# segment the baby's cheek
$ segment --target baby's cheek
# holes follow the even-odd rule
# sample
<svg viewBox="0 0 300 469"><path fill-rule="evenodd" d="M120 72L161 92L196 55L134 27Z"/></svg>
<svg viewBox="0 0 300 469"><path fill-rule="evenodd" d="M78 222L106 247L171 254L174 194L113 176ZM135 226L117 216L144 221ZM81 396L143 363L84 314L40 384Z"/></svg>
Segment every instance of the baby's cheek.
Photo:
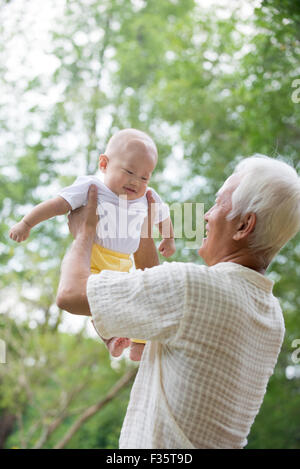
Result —
<svg viewBox="0 0 300 469"><path fill-rule="evenodd" d="M144 196L148 188L147 184L146 186L141 188L140 191L140 195L142 198L143 194Z"/></svg>

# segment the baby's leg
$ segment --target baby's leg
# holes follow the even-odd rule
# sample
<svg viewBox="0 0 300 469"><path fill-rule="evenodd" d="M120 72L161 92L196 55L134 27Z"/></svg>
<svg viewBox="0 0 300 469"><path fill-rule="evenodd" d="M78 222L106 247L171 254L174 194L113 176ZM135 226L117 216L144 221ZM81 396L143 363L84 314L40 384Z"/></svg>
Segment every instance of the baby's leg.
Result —
<svg viewBox="0 0 300 469"><path fill-rule="evenodd" d="M124 259L120 259L119 254L112 252L94 243L91 256L91 273L96 274L100 273L102 270L129 271L132 265L132 261L128 258ZM114 357L119 357L122 353L124 349L130 345L130 339L122 337L113 337L109 339L104 339L100 336L103 341L106 345L110 353ZM99 335L98 331L96 330L98 334Z"/></svg>
<svg viewBox="0 0 300 469"><path fill-rule="evenodd" d="M131 339L119 337L121 338L115 337L113 337L107 340L102 338L102 339L106 345L110 353L113 357L118 357L122 354L123 350L129 346L130 344L130 340Z"/></svg>
<svg viewBox="0 0 300 469"><path fill-rule="evenodd" d="M122 354L123 350L129 346L130 344L130 339L126 338L123 338L113 337L109 339L104 339L98 332L94 324L93 320L90 322L94 325L95 330L107 347L109 351L113 357L118 357Z"/></svg>
<svg viewBox="0 0 300 469"><path fill-rule="evenodd" d="M133 361L140 361L145 345L145 343L143 343L131 342L130 349L130 359Z"/></svg>

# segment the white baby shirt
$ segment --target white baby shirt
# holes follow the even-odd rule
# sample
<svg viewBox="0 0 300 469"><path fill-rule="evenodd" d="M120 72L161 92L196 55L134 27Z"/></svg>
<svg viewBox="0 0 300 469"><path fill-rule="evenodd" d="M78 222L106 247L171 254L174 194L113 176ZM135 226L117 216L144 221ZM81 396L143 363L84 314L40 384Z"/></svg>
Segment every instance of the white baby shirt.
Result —
<svg viewBox="0 0 300 469"><path fill-rule="evenodd" d="M79 207L87 204L88 191L91 184L95 184L98 189L98 205L97 212L100 218L96 231L95 242L105 248L122 253L129 254L136 252L139 246L142 226L148 210L148 204L146 196L133 200L128 200L118 196L113 192L96 176L81 176L76 179L74 183L60 191L58 195L64 198L71 206L73 210ZM157 224L170 216L168 204L164 203L155 190L149 187L156 203L155 218L153 223Z"/></svg>

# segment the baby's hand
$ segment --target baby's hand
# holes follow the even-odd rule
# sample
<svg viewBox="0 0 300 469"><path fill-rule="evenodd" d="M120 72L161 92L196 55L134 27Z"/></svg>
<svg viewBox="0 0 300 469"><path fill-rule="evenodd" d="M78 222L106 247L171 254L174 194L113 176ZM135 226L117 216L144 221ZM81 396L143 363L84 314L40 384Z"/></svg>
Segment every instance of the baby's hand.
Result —
<svg viewBox="0 0 300 469"><path fill-rule="evenodd" d="M18 223L14 225L11 229L9 233L9 237L15 241L17 242L21 242L27 239L29 236L31 228L30 228L23 220Z"/></svg>
<svg viewBox="0 0 300 469"><path fill-rule="evenodd" d="M158 249L163 256L165 257L169 257L173 255L175 253L176 249L174 238L166 238L162 240L158 248Z"/></svg>

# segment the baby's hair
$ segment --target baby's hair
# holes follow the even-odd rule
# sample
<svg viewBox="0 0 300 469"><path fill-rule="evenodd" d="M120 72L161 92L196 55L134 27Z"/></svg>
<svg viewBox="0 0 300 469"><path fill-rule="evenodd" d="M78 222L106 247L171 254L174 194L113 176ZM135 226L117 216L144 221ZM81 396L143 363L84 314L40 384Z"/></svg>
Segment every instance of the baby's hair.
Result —
<svg viewBox="0 0 300 469"><path fill-rule="evenodd" d="M105 154L110 157L116 154L120 154L129 141L134 140L142 142L152 151L157 159L158 155L157 148L155 143L151 137L146 133L142 131L132 128L126 128L128 129L123 129L114 134L109 140L106 147Z"/></svg>

